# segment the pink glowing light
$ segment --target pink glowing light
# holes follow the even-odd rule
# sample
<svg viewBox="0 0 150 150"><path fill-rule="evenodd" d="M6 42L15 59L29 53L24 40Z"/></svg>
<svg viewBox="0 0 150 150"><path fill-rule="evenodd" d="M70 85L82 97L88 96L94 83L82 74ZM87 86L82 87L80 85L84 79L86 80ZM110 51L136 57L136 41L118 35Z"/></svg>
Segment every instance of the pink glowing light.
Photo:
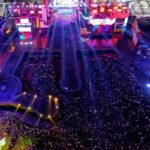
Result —
<svg viewBox="0 0 150 150"><path fill-rule="evenodd" d="M15 13L19 11L16 9L13 10Z"/></svg>

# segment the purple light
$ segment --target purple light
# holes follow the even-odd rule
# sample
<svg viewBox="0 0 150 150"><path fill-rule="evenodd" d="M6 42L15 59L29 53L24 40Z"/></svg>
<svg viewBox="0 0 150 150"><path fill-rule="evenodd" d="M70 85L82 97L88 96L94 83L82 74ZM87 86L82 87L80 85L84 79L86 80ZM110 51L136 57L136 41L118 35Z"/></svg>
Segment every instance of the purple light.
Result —
<svg viewBox="0 0 150 150"><path fill-rule="evenodd" d="M38 3L34 3L34 8L38 8Z"/></svg>

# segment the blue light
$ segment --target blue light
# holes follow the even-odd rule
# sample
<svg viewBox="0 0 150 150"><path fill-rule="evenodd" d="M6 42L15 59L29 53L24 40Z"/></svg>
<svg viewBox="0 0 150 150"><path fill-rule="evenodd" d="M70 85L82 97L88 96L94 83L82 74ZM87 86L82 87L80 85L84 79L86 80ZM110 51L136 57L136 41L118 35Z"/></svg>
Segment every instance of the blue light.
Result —
<svg viewBox="0 0 150 150"><path fill-rule="evenodd" d="M147 88L150 88L150 83L148 83L146 84Z"/></svg>
<svg viewBox="0 0 150 150"><path fill-rule="evenodd" d="M24 36L23 35L19 35L19 40L23 40L24 38Z"/></svg>

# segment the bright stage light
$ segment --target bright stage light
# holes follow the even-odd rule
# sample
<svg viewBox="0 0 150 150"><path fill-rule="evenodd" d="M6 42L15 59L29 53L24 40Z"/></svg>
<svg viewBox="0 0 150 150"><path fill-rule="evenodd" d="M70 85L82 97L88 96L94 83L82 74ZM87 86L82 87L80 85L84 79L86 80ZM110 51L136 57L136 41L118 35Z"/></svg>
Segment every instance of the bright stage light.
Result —
<svg viewBox="0 0 150 150"><path fill-rule="evenodd" d="M107 18L103 19L91 19L89 20L89 24L96 25L111 25L115 23L116 19L116 18L113 19Z"/></svg>
<svg viewBox="0 0 150 150"><path fill-rule="evenodd" d="M0 140L0 149L4 147L6 143L6 138L4 136L4 138Z"/></svg>
<svg viewBox="0 0 150 150"><path fill-rule="evenodd" d="M21 106L20 102L19 104L17 104L15 111L16 113L18 110Z"/></svg>
<svg viewBox="0 0 150 150"><path fill-rule="evenodd" d="M20 19L20 23L23 24L29 24L29 19L27 18L23 18L25 19Z"/></svg>
<svg viewBox="0 0 150 150"><path fill-rule="evenodd" d="M71 9L59 9L58 12L60 14L67 14L65 15L69 14L72 14L73 12L73 10Z"/></svg>
<svg viewBox="0 0 150 150"><path fill-rule="evenodd" d="M34 4L34 8L38 8L38 3L36 1Z"/></svg>
<svg viewBox="0 0 150 150"><path fill-rule="evenodd" d="M43 117L43 113L42 115L41 113L39 117L42 118Z"/></svg>
<svg viewBox="0 0 150 150"><path fill-rule="evenodd" d="M51 115L46 116L49 118L47 119L52 119Z"/></svg>
<svg viewBox="0 0 150 150"><path fill-rule="evenodd" d="M58 98L56 98L54 100L56 104L58 102Z"/></svg>
<svg viewBox="0 0 150 150"><path fill-rule="evenodd" d="M16 109L18 110L21 105L20 102L18 105L17 103Z"/></svg>
<svg viewBox="0 0 150 150"><path fill-rule="evenodd" d="M7 29L5 32L6 34L10 34L11 33L11 29Z"/></svg>
<svg viewBox="0 0 150 150"><path fill-rule="evenodd" d="M150 88L150 83L147 83L146 86L148 88Z"/></svg>
<svg viewBox="0 0 150 150"><path fill-rule="evenodd" d="M51 94L50 96L49 94L48 99L51 100L52 98Z"/></svg>
<svg viewBox="0 0 150 150"><path fill-rule="evenodd" d="M56 108L57 109L60 107L57 105Z"/></svg>
<svg viewBox="0 0 150 150"><path fill-rule="evenodd" d="M24 95L26 95L28 93L24 91L23 94Z"/></svg>
<svg viewBox="0 0 150 150"><path fill-rule="evenodd" d="M35 99L38 97L36 93L34 96L34 100Z"/></svg>
<svg viewBox="0 0 150 150"><path fill-rule="evenodd" d="M27 111L29 111L33 108L29 107L28 106Z"/></svg>
<svg viewBox="0 0 150 150"><path fill-rule="evenodd" d="M31 27L18 27L18 31L21 32L31 32L32 31Z"/></svg>

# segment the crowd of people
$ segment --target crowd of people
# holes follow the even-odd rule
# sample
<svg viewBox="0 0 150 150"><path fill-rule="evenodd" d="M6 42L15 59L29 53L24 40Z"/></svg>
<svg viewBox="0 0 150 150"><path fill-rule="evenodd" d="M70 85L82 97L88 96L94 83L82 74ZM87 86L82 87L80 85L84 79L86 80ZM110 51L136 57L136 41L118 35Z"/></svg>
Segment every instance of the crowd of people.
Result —
<svg viewBox="0 0 150 150"><path fill-rule="evenodd" d="M69 129L73 132L75 131L78 136L83 143L86 149L105 149L103 148L112 149L121 149L125 148L134 149L139 149L148 148L150 143L148 141L150 133L150 127L149 129L150 121L150 107L149 102L145 99L144 95L139 86L135 76L124 66L116 61L109 58L104 58L96 60L87 62L86 70L85 74L86 82L86 89L87 93L85 98L79 98L72 100L71 104L67 111L64 111L62 116L64 116L60 122L60 126Z"/></svg>
<svg viewBox="0 0 150 150"><path fill-rule="evenodd" d="M56 70L55 65L51 62L43 63L39 64L37 63L41 60L37 59L33 64L33 62L28 64L29 63L25 64L24 63L23 70L19 70L24 73L22 73L22 77L21 77L24 84L25 90L30 92L31 93L37 94L37 92L40 97L40 95L42 96L52 94L56 95L58 94L57 89L57 74L58 74Z"/></svg>
<svg viewBox="0 0 150 150"><path fill-rule="evenodd" d="M50 66L43 65L39 66L38 66L34 68L33 67L32 74L32 82L31 80L32 91L35 91L35 93L39 93L43 95L47 94L52 93L56 90L56 77L55 77L56 75L54 66Z"/></svg>
<svg viewBox="0 0 150 150"><path fill-rule="evenodd" d="M149 149L150 145L149 139L150 137L150 105L139 86L135 76L123 65L116 61L110 58L103 57L101 58L87 61L86 68L83 75L85 79L85 85L81 84L86 87L85 88L84 96L79 94L70 93L65 95L65 99L69 102L65 105L62 104L60 109L61 115L60 119L55 126L49 126L41 128L35 127L31 127L14 118L9 119L9 130L13 129L13 132L9 132L9 135L15 139L11 139L12 143L16 144L17 139L21 136L25 136L30 138L32 142L30 149L37 150L41 149L48 150L52 149L55 150L61 150L74 149L80 150L84 149L88 150L113 149L134 149L138 150L145 149ZM32 72L37 73L37 72L43 76L45 76L39 69L35 68ZM42 70L46 71L47 69L43 68ZM64 101L59 101L62 103Z"/></svg>

